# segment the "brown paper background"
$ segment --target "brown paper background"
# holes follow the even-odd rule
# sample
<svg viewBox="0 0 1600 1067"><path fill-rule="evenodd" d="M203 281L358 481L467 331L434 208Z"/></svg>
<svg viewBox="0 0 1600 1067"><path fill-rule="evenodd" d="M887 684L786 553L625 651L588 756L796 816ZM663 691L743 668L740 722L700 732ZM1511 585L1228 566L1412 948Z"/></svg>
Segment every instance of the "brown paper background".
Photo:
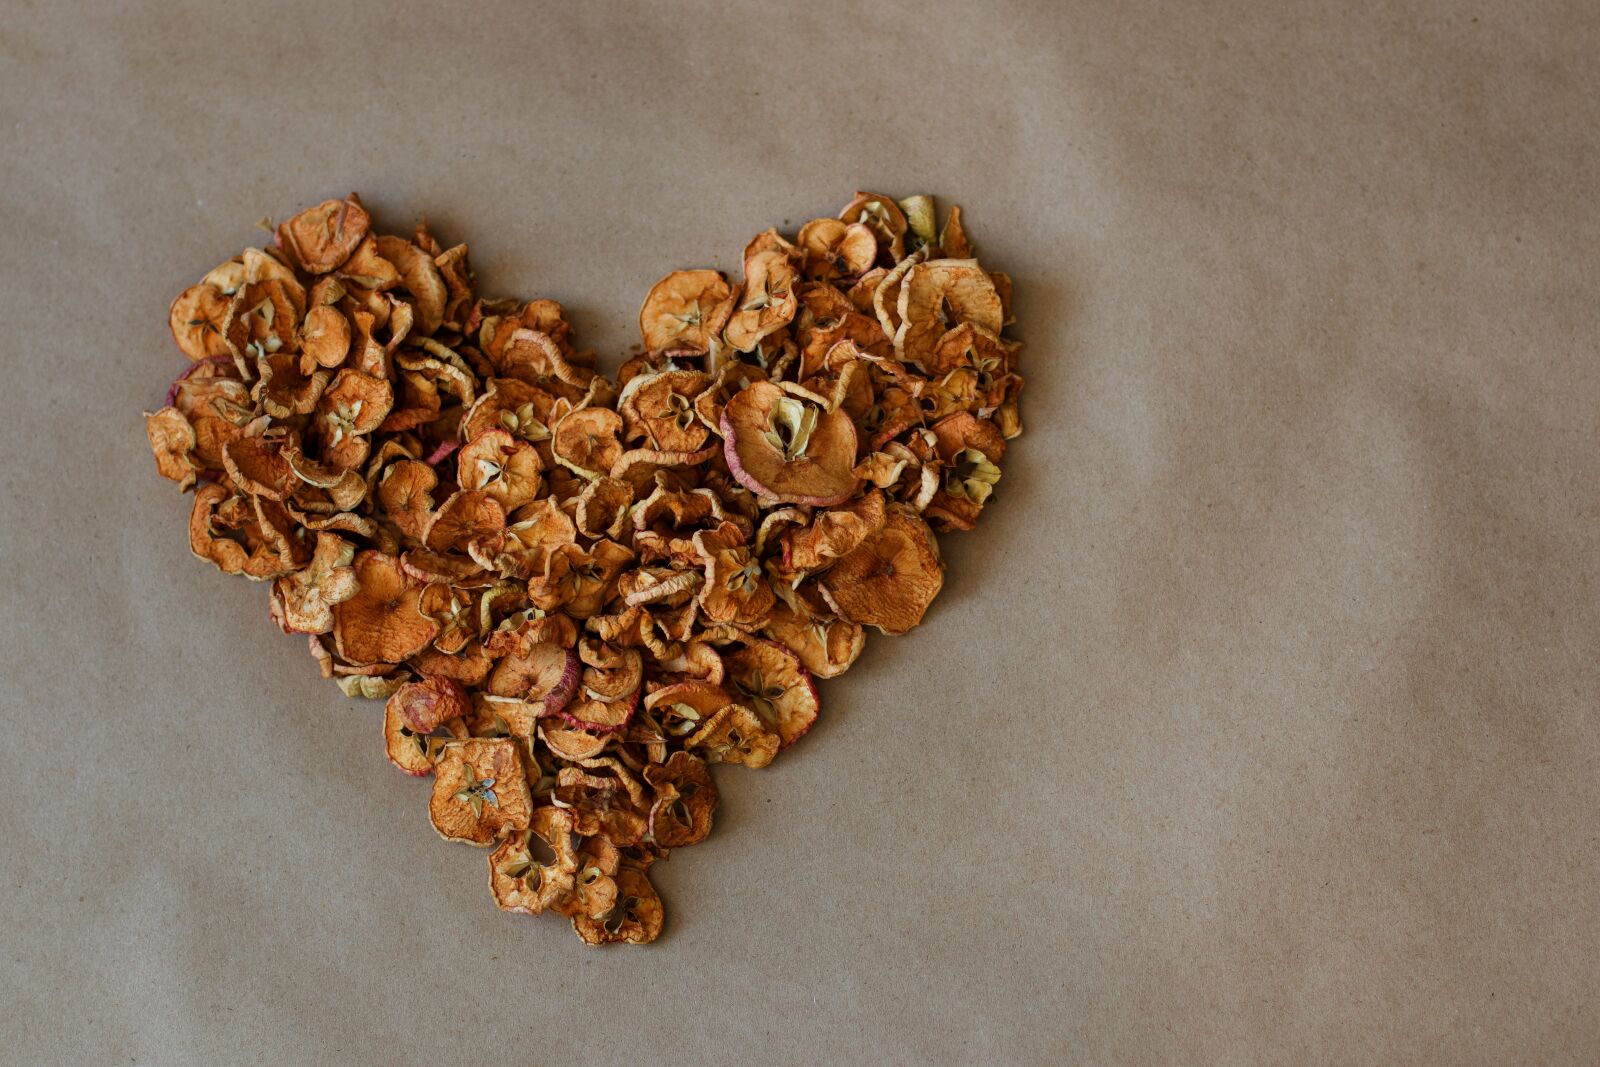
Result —
<svg viewBox="0 0 1600 1067"><path fill-rule="evenodd" d="M0 291L4 781L0 788L0 1059L7 1063L1592 1063L1600 1059L1597 786L1597 170L1600 19L1589 4L878 4L240 5L209 3L11 4L0 32ZM483 853L435 839L420 786L383 762L376 706L343 699L266 619L265 590L216 573L187 554L184 501L153 473L139 419L180 364L163 324L171 295L259 234L253 221L356 188L394 229L425 212L446 239L467 239L485 291L558 298L614 366L648 284L672 266L732 265L749 234L836 210L858 186L962 202L985 262L1016 276L1028 422L982 530L946 542L950 579L926 626L905 639L874 638L851 674L826 686L823 724L768 772L727 771L717 832L657 869L671 924L653 949L586 950L560 922L499 915L484 890Z"/></svg>

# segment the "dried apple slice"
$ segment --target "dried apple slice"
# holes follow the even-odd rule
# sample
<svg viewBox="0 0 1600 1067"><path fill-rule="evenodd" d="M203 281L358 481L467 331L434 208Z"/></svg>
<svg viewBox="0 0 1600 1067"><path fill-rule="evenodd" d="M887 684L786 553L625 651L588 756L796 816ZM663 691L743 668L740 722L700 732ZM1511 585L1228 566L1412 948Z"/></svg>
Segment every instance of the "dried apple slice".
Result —
<svg viewBox="0 0 1600 1067"><path fill-rule="evenodd" d="M506 524L505 510L488 490L465 489L453 494L433 513L424 533L423 544L434 552L466 551L473 545L487 546L486 551L497 551L502 541Z"/></svg>
<svg viewBox="0 0 1600 1067"><path fill-rule="evenodd" d="M729 704L717 712L699 729L685 739L684 747L700 753L707 762L722 762L742 765L755 769L769 765L779 750L781 742L779 734L770 728L749 708L741 704Z"/></svg>
<svg viewBox="0 0 1600 1067"><path fill-rule="evenodd" d="M575 649L562 647L550 642L536 642L524 650L511 653L502 658L489 676L487 688L490 693L540 703L545 716L557 715L570 704L578 692L582 673L582 664Z"/></svg>
<svg viewBox="0 0 1600 1067"><path fill-rule="evenodd" d="M335 646L342 658L351 663L398 663L426 647L438 633L439 625L422 611L420 601L423 584L408 576L397 558L368 550L356 553L353 563L358 589L355 595L333 606Z"/></svg>
<svg viewBox="0 0 1600 1067"><path fill-rule="evenodd" d="M571 412L560 419L553 429L551 448L556 462L589 481L604 475L624 455L620 439L623 428L622 417L616 412L605 408L591 407Z"/></svg>
<svg viewBox="0 0 1600 1067"><path fill-rule="evenodd" d="M698 418L693 402L711 383L709 376L697 371L663 371L637 375L627 383L619 397L618 408L625 425L626 441L646 440L651 448L664 451L690 452L704 447L712 431Z"/></svg>
<svg viewBox="0 0 1600 1067"><path fill-rule="evenodd" d="M393 389L388 381L350 368L342 369L322 393L316 404L313 425L322 449L321 460L346 470L361 465L369 455L370 445L367 435L378 429L393 406Z"/></svg>
<svg viewBox="0 0 1600 1067"><path fill-rule="evenodd" d="M886 634L903 634L919 624L927 609L942 587L943 568L933 533L919 516L898 504L889 510L884 526L855 549L835 562L819 581L824 596L840 617L863 625L873 625Z"/></svg>
<svg viewBox="0 0 1600 1067"><path fill-rule="evenodd" d="M846 503L818 511L807 525L788 530L782 536L785 566L795 572L809 572L822 570L855 548L884 525L887 507L883 495L874 489Z"/></svg>
<svg viewBox="0 0 1600 1067"><path fill-rule="evenodd" d="M924 364L933 355L940 339L953 327L969 322L997 335L1003 326L1003 310L992 280L974 260L941 259L913 265L905 275L898 294L897 305L898 326L894 338L895 350L900 359Z"/></svg>
<svg viewBox="0 0 1600 1067"><path fill-rule="evenodd" d="M545 805L534 810L527 828L514 833L491 852L488 859L490 889L500 909L535 916L569 896L574 888L579 859L574 845L574 821L570 813Z"/></svg>
<svg viewBox="0 0 1600 1067"><path fill-rule="evenodd" d="M169 327L180 351L189 359L197 362L231 355L222 333L232 302L232 297L213 285L203 282L186 289L175 298L169 308Z"/></svg>
<svg viewBox="0 0 1600 1067"><path fill-rule="evenodd" d="M762 569L760 560L753 556L743 532L733 522L723 522L716 529L695 533L693 543L704 570L704 582L699 589L698 600L705 617L713 622L743 627L756 627L766 618L775 600L775 595Z"/></svg>
<svg viewBox="0 0 1600 1067"><path fill-rule="evenodd" d="M818 678L833 678L845 672L859 656L864 647L865 631L859 624L836 618L817 616L780 602L773 609L762 632L796 654L808 671Z"/></svg>
<svg viewBox="0 0 1600 1067"><path fill-rule="evenodd" d="M349 353L352 335L349 321L337 307L320 305L310 309L300 327L300 345L302 353L320 366L332 370L342 365Z"/></svg>
<svg viewBox="0 0 1600 1067"><path fill-rule="evenodd" d="M854 197L839 214L839 218L848 223L860 223L872 230L882 248L889 254L891 261L897 261L904 256L904 236L908 227L906 217L894 199L880 194L869 192L857 192Z"/></svg>
<svg viewBox="0 0 1600 1067"><path fill-rule="evenodd" d="M749 707L765 726L779 734L782 747L787 747L806 733L816 721L820 706L814 682L795 654L782 645L764 639L750 638L742 646L724 654L730 686L740 704Z"/></svg>
<svg viewBox="0 0 1600 1067"><path fill-rule="evenodd" d="M605 700L582 691L577 700L567 705L558 715L568 725L577 729L596 734L613 734L624 729L632 718L638 706L640 695L638 689L620 698Z"/></svg>
<svg viewBox="0 0 1600 1067"><path fill-rule="evenodd" d="M432 257L418 247L402 238L379 235L376 242L376 250L379 256L393 264L399 275L400 284L414 298L417 318L416 330L421 334L430 337L437 332L443 320L445 306L449 298L449 292Z"/></svg>
<svg viewBox="0 0 1600 1067"><path fill-rule="evenodd" d="M458 478L463 489L484 491L508 513L537 498L540 488L540 474L542 466L537 450L528 442L520 440L504 429L487 429L472 439L460 450L457 459Z"/></svg>
<svg viewBox="0 0 1600 1067"><path fill-rule="evenodd" d="M393 707L386 703L384 721L385 752L390 762L400 770L415 777L423 777L433 773L435 765L443 753L445 744L451 740L464 738L468 735L465 723L458 719L445 721L431 731L418 732Z"/></svg>
<svg viewBox="0 0 1600 1067"><path fill-rule="evenodd" d="M432 491L438 486L438 477L431 466L416 460L403 459L384 468L377 482L375 496L384 514L410 539L420 544L433 512Z"/></svg>
<svg viewBox="0 0 1600 1067"><path fill-rule="evenodd" d="M750 352L765 338L789 324L795 316L798 306L798 299L795 289L797 274L788 254L782 251L760 251L745 260L745 281L734 311L723 331L724 339L738 352Z"/></svg>
<svg viewBox="0 0 1600 1067"><path fill-rule="evenodd" d="M557 774L557 785L551 794L553 803L572 812L577 823L578 832L586 836L602 832L619 846L626 847L640 842L646 834L648 801L644 788L613 759L600 758L583 761L583 767L564 767Z"/></svg>
<svg viewBox="0 0 1600 1067"><path fill-rule="evenodd" d="M648 766L643 772L645 780L656 790L649 817L649 832L655 844L668 848L692 845L704 840L710 832L719 794L710 772L702 760L687 751L677 751L664 764Z"/></svg>
<svg viewBox="0 0 1600 1067"><path fill-rule="evenodd" d="M187 489L195 483L197 472L201 469L193 455L197 443L197 436L193 427L178 409L169 406L145 416L147 435L160 476L179 483L180 489Z"/></svg>
<svg viewBox="0 0 1600 1067"><path fill-rule="evenodd" d="M280 225L277 230L277 242L297 266L311 274L322 274L335 270L347 260L366 235L370 226L370 217L355 193L343 199L331 199L301 212Z"/></svg>
<svg viewBox="0 0 1600 1067"><path fill-rule="evenodd" d="M312 634L329 633L334 625L333 607L351 598L358 590L358 580L352 564L355 556L355 546L334 534L319 531L311 561L304 569L276 581L275 589L284 607L283 625L290 631Z"/></svg>
<svg viewBox="0 0 1600 1067"><path fill-rule="evenodd" d="M507 738L472 738L446 742L443 754L436 765L432 795L429 802L430 819L439 835L447 840L488 847L504 833L528 828L531 819L532 801L517 741Z"/></svg>
<svg viewBox="0 0 1600 1067"><path fill-rule="evenodd" d="M426 676L419 681L406 683L390 698L389 703L413 731L424 734L430 733L446 721L467 716L472 711L472 705L464 689L458 682L440 676Z"/></svg>
<svg viewBox="0 0 1600 1067"><path fill-rule="evenodd" d="M858 223L849 223L833 218L819 218L808 222L799 232L797 242L803 252L806 274L815 280L830 281L836 278L853 278L871 269L878 253L877 238L868 226Z"/></svg>
<svg viewBox="0 0 1600 1067"><path fill-rule="evenodd" d="M732 288L718 271L702 269L675 271L665 276L652 287L641 308L639 319L644 346L649 352L678 351L689 353L703 353L709 350L711 339L718 335L732 310Z"/></svg>
<svg viewBox="0 0 1600 1067"><path fill-rule="evenodd" d="M581 914L572 918L573 928L586 943L596 945L618 942L644 944L652 942L658 937L664 921L664 910L657 894L643 870L633 867L623 866L616 875L617 893L615 905L607 914L595 920Z"/></svg>
<svg viewBox="0 0 1600 1067"><path fill-rule="evenodd" d="M724 407L721 424L729 470L740 484L761 496L782 502L824 506L842 502L854 491L858 482L853 472L857 444L854 426L848 414L840 410L826 411L770 382L757 382L736 394Z"/></svg>

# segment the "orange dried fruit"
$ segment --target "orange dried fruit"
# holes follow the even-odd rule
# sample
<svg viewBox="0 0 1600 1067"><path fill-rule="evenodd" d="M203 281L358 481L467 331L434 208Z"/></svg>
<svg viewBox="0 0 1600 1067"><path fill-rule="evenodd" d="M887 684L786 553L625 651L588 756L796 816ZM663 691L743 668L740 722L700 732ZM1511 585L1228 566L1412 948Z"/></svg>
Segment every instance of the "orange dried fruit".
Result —
<svg viewBox="0 0 1600 1067"><path fill-rule="evenodd" d="M488 491L467 489L456 492L438 507L427 524L423 539L424 546L436 552L467 551L475 545L499 547L506 525L506 510Z"/></svg>
<svg viewBox="0 0 1600 1067"><path fill-rule="evenodd" d="M762 632L794 653L813 676L824 679L839 676L854 663L864 648L865 630L858 624L829 616L820 616L780 602L774 608Z"/></svg>
<svg viewBox="0 0 1600 1067"><path fill-rule="evenodd" d="M662 371L638 375L630 380L619 395L618 408L625 427L625 440L632 442L643 439L653 449L671 452L691 452L702 448L711 437L711 429L698 417L693 401L711 384L708 375L694 371Z"/></svg>

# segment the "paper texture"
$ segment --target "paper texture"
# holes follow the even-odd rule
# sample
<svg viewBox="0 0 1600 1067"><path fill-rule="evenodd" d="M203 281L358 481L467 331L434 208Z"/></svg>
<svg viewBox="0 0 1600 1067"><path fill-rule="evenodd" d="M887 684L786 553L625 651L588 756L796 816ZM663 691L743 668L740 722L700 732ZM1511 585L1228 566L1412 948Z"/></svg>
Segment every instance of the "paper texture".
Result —
<svg viewBox="0 0 1600 1067"><path fill-rule="evenodd" d="M1600 1058L1600 836L1597 276L1600 18L1589 4L414 4L20 4L0 32L0 317L3 323L0 699L9 756L0 799L0 1061L7 1063L1592 1063ZM589 951L557 920L518 920L492 907L480 851L438 841L426 822L425 788L383 761L377 705L344 699L267 619L266 592L189 557L185 501L154 473L140 422L180 363L164 326L170 297L260 234L251 224L355 188L392 229L425 213L442 238L468 240L484 292L557 298L614 368L649 284L675 266L732 267L751 233L837 211L857 187L961 202L985 263L1015 276L1028 423L981 529L945 542L950 578L926 625L906 638L872 638L858 667L825 687L822 724L767 772L725 768L716 832L657 869L670 926L654 948Z"/></svg>

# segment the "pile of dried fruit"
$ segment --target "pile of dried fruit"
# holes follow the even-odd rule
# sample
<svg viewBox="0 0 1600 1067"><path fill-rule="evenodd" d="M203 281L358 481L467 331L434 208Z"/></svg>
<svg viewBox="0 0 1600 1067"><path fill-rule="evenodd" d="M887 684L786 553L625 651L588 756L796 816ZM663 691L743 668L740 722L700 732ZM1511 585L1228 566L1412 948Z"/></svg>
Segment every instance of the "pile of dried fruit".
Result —
<svg viewBox="0 0 1600 1067"><path fill-rule="evenodd" d="M504 910L565 915L587 943L654 940L664 912L646 873L655 860L707 836L719 795L708 764L763 766L812 727L820 709L813 679L840 675L860 655L867 625L895 635L915 627L943 584L935 531L971 530L994 489L1007 439L1019 434L1017 342L1004 339L1011 283L976 264L956 207L936 233L933 200L858 193L837 217L809 221L792 241L770 229L746 246L740 283L711 270L674 271L652 288L639 315L644 347L610 382L573 343L558 303L478 299L463 244L444 249L422 224L410 238L377 235L358 197L326 201L278 226L271 247L231 258L179 295L170 308L171 333L191 363L146 425L160 474L195 492L188 533L193 552L227 572L271 582L271 614L285 632L305 634L322 671L350 695L385 699L384 739L390 761L413 776L434 775L429 814L442 837L489 848L489 887Z"/></svg>

